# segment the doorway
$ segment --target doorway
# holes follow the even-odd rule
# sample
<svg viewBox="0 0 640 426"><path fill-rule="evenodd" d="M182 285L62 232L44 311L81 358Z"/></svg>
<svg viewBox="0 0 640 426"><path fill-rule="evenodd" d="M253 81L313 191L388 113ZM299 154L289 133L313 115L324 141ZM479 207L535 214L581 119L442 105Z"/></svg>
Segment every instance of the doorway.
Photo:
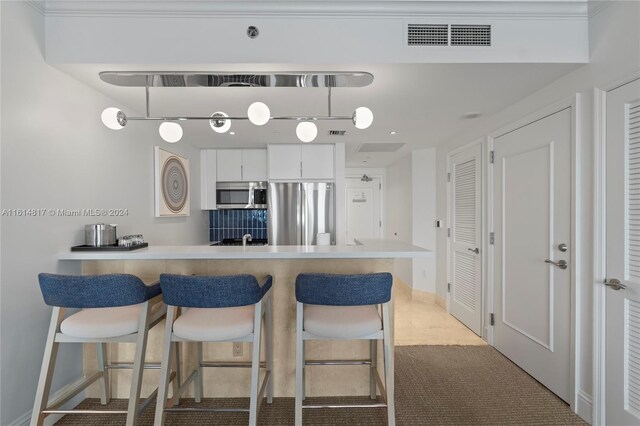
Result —
<svg viewBox="0 0 640 426"><path fill-rule="evenodd" d="M355 244L355 240L368 239L380 239L382 235L381 198L382 185L380 177L370 177L365 174L361 177L354 178L349 177L345 179L346 212L347 220L347 244Z"/></svg>
<svg viewBox="0 0 640 426"><path fill-rule="evenodd" d="M493 139L492 219L494 232L493 261L493 312L494 316L493 343L496 348L565 401L570 403L572 396L571 326L572 284L572 199L572 108L568 107L522 125Z"/></svg>

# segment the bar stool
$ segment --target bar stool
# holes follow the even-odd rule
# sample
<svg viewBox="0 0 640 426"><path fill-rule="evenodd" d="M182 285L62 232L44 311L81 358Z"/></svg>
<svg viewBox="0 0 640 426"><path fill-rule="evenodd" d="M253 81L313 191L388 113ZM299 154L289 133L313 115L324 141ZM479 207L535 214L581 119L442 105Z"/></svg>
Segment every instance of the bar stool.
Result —
<svg viewBox="0 0 640 426"><path fill-rule="evenodd" d="M296 360L295 425L302 425L302 408L330 408L387 407L388 425L395 425L394 390L394 374L392 354L391 327L389 312L389 302L391 297L392 277L390 273L380 273L357 275L305 274L297 275L295 287L297 303ZM343 405L302 405L305 398L305 367L311 365L363 365L369 365L370 383L370 399L375 400L377 396L377 386L380 388L384 404ZM304 344L306 340L370 340L370 360L306 360ZM377 370L377 349L378 339L383 341L385 382L384 386ZM379 313L378 305L381 305L382 317Z"/></svg>
<svg viewBox="0 0 640 426"><path fill-rule="evenodd" d="M32 426L43 424L45 417L51 414L127 414L126 425L135 425L138 415L154 399L157 389L139 406L143 369L147 367L144 363L148 331L164 317L166 309L162 303L161 289L159 283L147 286L138 277L127 274L116 274L85 276L77 276L40 273L38 279L45 303L53 309L31 421ZM98 372L77 382L53 401L48 401L58 348L60 343L97 343ZM63 410L59 408L97 380L101 378L101 404L106 405L110 399L108 368L133 368L133 373L127 411ZM108 365L106 358L106 342L136 342L135 361L131 364ZM81 308L81 310L65 318L66 308Z"/></svg>
<svg viewBox="0 0 640 426"><path fill-rule="evenodd" d="M272 299L271 295L272 277L267 275L260 283L253 275L213 276L193 276L161 274L160 279L164 300L168 307L158 400L156 407L155 425L163 425L165 420L165 412L182 410L199 411L249 412L249 425L256 425L262 399L266 391L267 403L272 403L273 391ZM250 409L207 408L175 408L176 400L194 380L196 402L201 402L203 391L203 367L251 367ZM197 342L197 366L188 376L171 399L167 402L167 390L169 378L169 366L171 362L171 346L183 342ZM202 358L202 342L252 342L252 362L204 362ZM264 320L265 334L265 363L260 363L261 329ZM259 382L259 369L263 367L266 371L261 386ZM184 313L181 308L188 308Z"/></svg>

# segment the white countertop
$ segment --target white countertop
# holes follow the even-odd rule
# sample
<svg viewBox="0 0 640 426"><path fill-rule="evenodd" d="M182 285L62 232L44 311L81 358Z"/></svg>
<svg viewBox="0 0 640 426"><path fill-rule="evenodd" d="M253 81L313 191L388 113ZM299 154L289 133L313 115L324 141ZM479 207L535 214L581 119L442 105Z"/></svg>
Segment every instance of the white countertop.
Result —
<svg viewBox="0 0 640 426"><path fill-rule="evenodd" d="M149 260L196 259L206 260L225 259L340 259L344 258L361 259L432 257L434 252L404 242L392 240L362 240L360 245L308 246L211 246L207 245L177 246L155 246L129 251L88 251L74 252L70 251L59 253L58 260Z"/></svg>

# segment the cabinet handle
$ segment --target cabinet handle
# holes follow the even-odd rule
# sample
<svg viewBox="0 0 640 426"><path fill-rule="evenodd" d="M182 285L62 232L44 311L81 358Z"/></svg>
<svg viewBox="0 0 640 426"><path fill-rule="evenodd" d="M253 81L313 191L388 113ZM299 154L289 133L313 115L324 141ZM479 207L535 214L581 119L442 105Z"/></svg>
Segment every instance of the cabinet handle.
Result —
<svg viewBox="0 0 640 426"><path fill-rule="evenodd" d="M241 165L241 180L244 180L243 165Z"/></svg>
<svg viewBox="0 0 640 426"><path fill-rule="evenodd" d="M302 166L303 168L302 163L302 161L300 161L300 177L302 178L303 173L302 172Z"/></svg>

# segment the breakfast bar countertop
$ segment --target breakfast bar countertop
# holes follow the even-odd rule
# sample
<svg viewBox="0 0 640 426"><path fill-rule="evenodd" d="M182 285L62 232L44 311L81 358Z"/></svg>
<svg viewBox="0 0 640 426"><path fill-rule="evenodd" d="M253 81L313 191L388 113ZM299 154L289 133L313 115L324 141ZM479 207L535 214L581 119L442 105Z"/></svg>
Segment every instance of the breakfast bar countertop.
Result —
<svg viewBox="0 0 640 426"><path fill-rule="evenodd" d="M67 251L59 254L58 260L132 260L211 259L366 259L433 257L433 252L401 241L393 240L359 240L357 245L303 246L220 246L198 245L149 245L149 247L131 251L91 251L75 252Z"/></svg>

